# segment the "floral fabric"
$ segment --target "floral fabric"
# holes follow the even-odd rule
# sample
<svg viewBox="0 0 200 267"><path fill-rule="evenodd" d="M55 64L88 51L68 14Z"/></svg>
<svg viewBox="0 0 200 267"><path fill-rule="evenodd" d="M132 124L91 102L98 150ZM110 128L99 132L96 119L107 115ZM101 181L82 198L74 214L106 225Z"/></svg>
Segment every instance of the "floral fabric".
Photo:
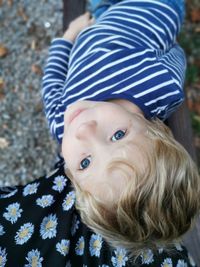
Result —
<svg viewBox="0 0 200 267"><path fill-rule="evenodd" d="M196 266L192 259L183 246L177 244L171 255L160 248L156 254L153 254L151 250L143 252L134 264L129 261L124 248L111 249L101 236L91 231L87 226L82 223L78 212L75 207L75 193L70 181L66 176L63 165L49 175L42 177L24 186L6 187L0 189L0 267L102 267L128 267L132 266L187 267Z"/></svg>

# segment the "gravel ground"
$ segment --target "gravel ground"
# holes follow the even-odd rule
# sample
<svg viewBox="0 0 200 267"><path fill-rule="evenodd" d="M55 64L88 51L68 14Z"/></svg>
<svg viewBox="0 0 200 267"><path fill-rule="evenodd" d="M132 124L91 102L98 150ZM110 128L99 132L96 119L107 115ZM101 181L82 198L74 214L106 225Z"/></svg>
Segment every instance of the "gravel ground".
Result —
<svg viewBox="0 0 200 267"><path fill-rule="evenodd" d="M23 184L29 181L31 181L47 172L53 165L56 148L55 142L49 136L46 120L44 115L40 92L41 86L42 70L44 66L48 51L48 47L52 38L60 36L62 32L62 0L58 1L50 0L31 1L25 0L9 0L5 1L0 1L0 27L1 31L0 40L0 54L5 54L0 57L1 72L0 75L0 186L7 185Z"/></svg>

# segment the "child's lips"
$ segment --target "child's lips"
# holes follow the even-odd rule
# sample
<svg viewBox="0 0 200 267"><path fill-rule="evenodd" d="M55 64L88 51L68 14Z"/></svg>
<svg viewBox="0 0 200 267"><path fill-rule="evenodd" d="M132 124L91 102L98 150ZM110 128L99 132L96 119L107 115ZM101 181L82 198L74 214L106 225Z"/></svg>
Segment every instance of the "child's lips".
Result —
<svg viewBox="0 0 200 267"><path fill-rule="evenodd" d="M70 113L69 120L69 124L77 117L81 114L79 113L81 113L85 110L87 109L77 109L73 112L72 113L71 115Z"/></svg>

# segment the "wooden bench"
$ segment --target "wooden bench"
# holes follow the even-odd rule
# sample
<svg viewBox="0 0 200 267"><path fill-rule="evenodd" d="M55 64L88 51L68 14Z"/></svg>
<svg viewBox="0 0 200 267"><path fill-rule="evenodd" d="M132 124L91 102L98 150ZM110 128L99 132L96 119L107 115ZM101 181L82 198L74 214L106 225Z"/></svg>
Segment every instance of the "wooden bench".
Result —
<svg viewBox="0 0 200 267"><path fill-rule="evenodd" d="M193 159L197 162L196 157L195 149L194 147L192 130L190 117L186 102L168 119L166 123L171 129L175 137L186 149L189 152ZM71 20L84 13L85 9L85 0L63 0L63 29L65 31ZM184 243L190 252L198 266L200 266L200 249L199 251L200 245L200 219L194 228L188 233L184 239Z"/></svg>

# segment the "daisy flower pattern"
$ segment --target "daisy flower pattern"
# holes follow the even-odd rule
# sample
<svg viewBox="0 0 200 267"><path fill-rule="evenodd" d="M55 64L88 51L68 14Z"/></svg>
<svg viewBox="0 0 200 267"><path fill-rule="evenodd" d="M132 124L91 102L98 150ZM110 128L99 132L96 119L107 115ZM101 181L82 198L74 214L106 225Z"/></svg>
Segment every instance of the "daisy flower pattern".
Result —
<svg viewBox="0 0 200 267"><path fill-rule="evenodd" d="M31 183L33 184L29 184L24 188L23 192L23 196L26 196L31 195L37 193L38 187L39 187L39 183Z"/></svg>
<svg viewBox="0 0 200 267"><path fill-rule="evenodd" d="M69 262L71 261L68 261L65 267L72 267L71 263Z"/></svg>
<svg viewBox="0 0 200 267"><path fill-rule="evenodd" d="M4 212L3 215L4 218L12 223L12 224L16 222L18 219L19 218L21 217L21 214L23 210L21 209L20 208L20 204L16 202L16 203L11 204L6 208L7 212Z"/></svg>
<svg viewBox="0 0 200 267"><path fill-rule="evenodd" d="M3 227L0 223L0 235L1 237L4 233L5 235L5 232Z"/></svg>
<svg viewBox="0 0 200 267"><path fill-rule="evenodd" d="M76 245L75 251L77 255L83 255L85 246L85 243L84 238L85 237L81 236L78 241Z"/></svg>
<svg viewBox="0 0 200 267"><path fill-rule="evenodd" d="M159 254L163 253L164 249L163 248L159 248L158 250Z"/></svg>
<svg viewBox="0 0 200 267"><path fill-rule="evenodd" d="M0 195L0 199L5 198L9 198L14 195L18 192L18 189L16 189L16 186L11 186L9 187L5 187L1 188L1 192L5 192L1 194Z"/></svg>
<svg viewBox="0 0 200 267"><path fill-rule="evenodd" d="M37 198L36 203L37 205L43 208L50 206L54 203L54 199L52 195L45 195L40 198Z"/></svg>
<svg viewBox="0 0 200 267"><path fill-rule="evenodd" d="M176 243L175 246L175 248L179 251L183 251L183 249L180 243Z"/></svg>
<svg viewBox="0 0 200 267"><path fill-rule="evenodd" d="M0 267L4 267L7 261L7 258L6 249L3 249L1 246L0 248Z"/></svg>
<svg viewBox="0 0 200 267"><path fill-rule="evenodd" d="M96 234L92 234L89 244L89 248L91 256L94 256L98 257L100 256L100 252L102 245L102 237L100 235Z"/></svg>
<svg viewBox="0 0 200 267"><path fill-rule="evenodd" d="M153 262L154 261L153 256L154 256L151 250L148 250L144 251L141 255L142 260L142 264L149 264Z"/></svg>
<svg viewBox="0 0 200 267"><path fill-rule="evenodd" d="M187 267L188 266L186 262L183 260L178 260L178 262L176 266L177 267Z"/></svg>
<svg viewBox="0 0 200 267"><path fill-rule="evenodd" d="M59 176L55 177L53 184L54 182L54 186L51 188L54 189L56 191L60 192L59 193L63 191L65 186L66 186L67 180L64 176L60 175L62 176Z"/></svg>
<svg viewBox="0 0 200 267"><path fill-rule="evenodd" d="M46 238L52 239L50 238L56 237L57 231L56 229L57 225L58 224L56 215L50 214L50 215L44 218L41 224L40 229L40 234L43 240L44 239L48 239Z"/></svg>
<svg viewBox="0 0 200 267"><path fill-rule="evenodd" d="M162 264L161 267L173 267L172 261L171 258L166 258Z"/></svg>
<svg viewBox="0 0 200 267"><path fill-rule="evenodd" d="M72 223L71 232L72 236L74 236L76 232L76 231L79 227L80 221L79 222L78 217L76 214L73 216Z"/></svg>
<svg viewBox="0 0 200 267"><path fill-rule="evenodd" d="M64 211L68 211L73 206L75 202L75 193L76 192L73 191L69 192L63 202L62 206Z"/></svg>
<svg viewBox="0 0 200 267"><path fill-rule="evenodd" d="M29 251L27 256L26 259L28 261L28 265L27 263L24 267L42 267L42 265L43 257L40 257L40 252L36 249L37 250L33 250Z"/></svg>
<svg viewBox="0 0 200 267"><path fill-rule="evenodd" d="M189 263L192 264L190 265L194 267L196 265L193 258L190 254L191 253L188 253Z"/></svg>
<svg viewBox="0 0 200 267"><path fill-rule="evenodd" d="M52 178L52 177L58 170L58 168L55 169L49 173L44 177L47 179Z"/></svg>
<svg viewBox="0 0 200 267"><path fill-rule="evenodd" d="M122 248L116 248L118 249L114 250L115 256L112 256L111 260L114 267L120 267L125 266L127 261L128 261L128 257L126 255L126 250Z"/></svg>
<svg viewBox="0 0 200 267"><path fill-rule="evenodd" d="M15 240L16 244L21 245L22 245L28 241L31 237L34 231L34 225L31 223L27 223L20 227L20 228L15 237Z"/></svg>
<svg viewBox="0 0 200 267"><path fill-rule="evenodd" d="M64 256L66 256L69 252L70 244L70 240L66 240L64 239L62 240L61 241L61 242L56 244L56 250Z"/></svg>

